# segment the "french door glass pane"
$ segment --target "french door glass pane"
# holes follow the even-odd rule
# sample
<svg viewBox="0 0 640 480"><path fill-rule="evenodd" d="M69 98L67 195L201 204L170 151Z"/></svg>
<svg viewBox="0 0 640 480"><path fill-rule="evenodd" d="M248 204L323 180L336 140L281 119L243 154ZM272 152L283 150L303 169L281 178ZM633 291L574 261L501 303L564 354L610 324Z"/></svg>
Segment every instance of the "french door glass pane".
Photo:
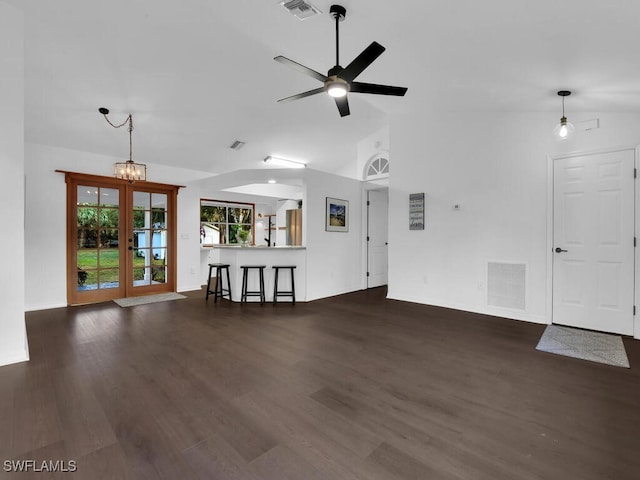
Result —
<svg viewBox="0 0 640 480"><path fill-rule="evenodd" d="M134 251L134 266L146 265L145 264L145 259L149 257L150 253L150 249L146 248L134 248L133 253Z"/></svg>
<svg viewBox="0 0 640 480"><path fill-rule="evenodd" d="M79 249L92 248L96 248L98 244L98 230L89 228L78 228L77 233L77 246Z"/></svg>
<svg viewBox="0 0 640 480"><path fill-rule="evenodd" d="M119 190L115 189L104 188L100 188L100 206L107 207L119 207Z"/></svg>
<svg viewBox="0 0 640 480"><path fill-rule="evenodd" d="M133 213L133 228L142 228L149 227L148 222L148 216L146 211L142 210L135 210Z"/></svg>
<svg viewBox="0 0 640 480"><path fill-rule="evenodd" d="M78 268L86 269L97 268L98 266L98 249L83 249L77 251L77 262Z"/></svg>
<svg viewBox="0 0 640 480"><path fill-rule="evenodd" d="M134 239L133 244L134 248L147 248L151 247L150 240L151 242L150 235L151 230L143 229L145 230L138 230L134 231Z"/></svg>
<svg viewBox="0 0 640 480"><path fill-rule="evenodd" d="M151 198L150 194L148 192L144 192L134 191L133 196L133 210L150 210L151 206L150 202Z"/></svg>
<svg viewBox="0 0 640 480"><path fill-rule="evenodd" d="M151 231L152 245L154 249L154 257L156 252L155 248L167 247L167 230L157 230L155 229Z"/></svg>
<svg viewBox="0 0 640 480"><path fill-rule="evenodd" d="M115 268L116 269L104 269L100 271L100 289L109 288L118 288L119 284L119 269Z"/></svg>
<svg viewBox="0 0 640 480"><path fill-rule="evenodd" d="M148 268L134 268L133 273L133 282L134 286L146 286L151 284L151 276Z"/></svg>
<svg viewBox="0 0 640 480"><path fill-rule="evenodd" d="M98 202L98 187L90 186L77 186L77 206L87 205L91 205L95 206Z"/></svg>
<svg viewBox="0 0 640 480"><path fill-rule="evenodd" d="M119 211L117 208L113 208L101 207L99 211L99 225L104 228L118 228L119 224Z"/></svg>
<svg viewBox="0 0 640 480"><path fill-rule="evenodd" d="M153 268L152 266L152 282L155 283L166 283L167 279L167 268L163 266L163 267L154 266Z"/></svg>
<svg viewBox="0 0 640 480"><path fill-rule="evenodd" d="M114 248L112 249L100 249L99 258L99 266L101 269L108 268L115 268L119 266L119 248Z"/></svg>
<svg viewBox="0 0 640 480"><path fill-rule="evenodd" d="M153 209L166 210L167 208L167 194L153 193L151 195L152 207Z"/></svg>
<svg viewBox="0 0 640 480"><path fill-rule="evenodd" d="M164 210L153 209L152 214L151 223L154 228L166 228L166 211Z"/></svg>
<svg viewBox="0 0 640 480"><path fill-rule="evenodd" d="M98 210L95 206L87 207L80 207L80 205L77 209L77 226L82 227L96 227L98 224Z"/></svg>

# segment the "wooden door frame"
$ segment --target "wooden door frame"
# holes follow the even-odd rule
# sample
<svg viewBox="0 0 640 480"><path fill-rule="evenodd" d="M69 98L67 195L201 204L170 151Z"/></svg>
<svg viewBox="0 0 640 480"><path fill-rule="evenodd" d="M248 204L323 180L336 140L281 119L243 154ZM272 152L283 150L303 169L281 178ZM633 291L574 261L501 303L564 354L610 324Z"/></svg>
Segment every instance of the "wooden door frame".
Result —
<svg viewBox="0 0 640 480"><path fill-rule="evenodd" d="M546 300L547 314L547 324L553 324L553 263L554 257L553 253L554 243L554 189L555 185L554 170L554 161L577 157L628 151L634 151L634 165L637 170L640 156L640 145L633 145L573 152L556 155L547 155L547 290ZM640 308L640 256L637 250L638 246L634 252L634 304ZM634 186L634 235L638 238L638 228L640 224L640 210L639 206L640 198L638 194L637 177ZM634 339L640 339L640 312L637 307L633 319L633 335Z"/></svg>
<svg viewBox="0 0 640 480"><path fill-rule="evenodd" d="M65 174L67 210L66 228L67 234L66 244L67 266L67 303L74 306L85 302L77 302L77 262L74 254L76 250L74 246L77 241L77 225L71 221L76 215L77 186L84 184L90 185L97 184L124 191L124 205L120 205L121 209L125 214L119 223L119 246L128 256L120 254L119 268L125 272L125 281L116 289L104 289L104 294L98 293L89 303L99 302L132 295L134 293L141 295L176 290L177 268L177 195L181 186L149 182L141 182L135 185L117 178L66 171L56 169L56 172ZM150 286L150 288L138 287L143 290L132 291L132 282L128 282L131 274L125 270L129 264L126 238L132 238L133 232L132 211L131 207L134 189L139 190L158 191L167 192L167 252L170 261L167 267L167 278L164 284Z"/></svg>

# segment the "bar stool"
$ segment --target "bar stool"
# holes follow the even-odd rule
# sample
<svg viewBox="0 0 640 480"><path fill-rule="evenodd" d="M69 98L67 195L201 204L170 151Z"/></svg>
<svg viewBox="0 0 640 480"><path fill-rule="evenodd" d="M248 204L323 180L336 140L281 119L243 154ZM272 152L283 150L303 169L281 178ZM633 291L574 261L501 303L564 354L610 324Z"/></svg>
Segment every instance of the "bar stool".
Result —
<svg viewBox="0 0 640 480"><path fill-rule="evenodd" d="M266 265L242 265L243 273L241 303L246 303L247 297L252 296L260 296L260 302L262 305L265 301L264 274L264 268L266 268ZM258 269L259 273L259 290L254 290L252 291L248 290L248 271L251 269Z"/></svg>
<svg viewBox="0 0 640 480"><path fill-rule="evenodd" d="M229 269L230 265L221 263L211 263L209 266L209 274L206 297L207 301L210 294L214 294L214 303L216 303L219 296L222 300L226 292L228 296L229 301L232 301L231 287L230 280ZM216 271L216 281L214 291L209 290L212 276L212 272L215 267ZM223 281L222 270L226 271L227 288L223 288Z"/></svg>
<svg viewBox="0 0 640 480"><path fill-rule="evenodd" d="M292 303L295 304L295 289L294 274L294 270L297 266L274 266L271 268L275 269L274 287L273 300L273 304L277 303L277 296L292 296ZM291 274L291 291L284 291L278 290L278 284L279 270L282 269L289 269Z"/></svg>

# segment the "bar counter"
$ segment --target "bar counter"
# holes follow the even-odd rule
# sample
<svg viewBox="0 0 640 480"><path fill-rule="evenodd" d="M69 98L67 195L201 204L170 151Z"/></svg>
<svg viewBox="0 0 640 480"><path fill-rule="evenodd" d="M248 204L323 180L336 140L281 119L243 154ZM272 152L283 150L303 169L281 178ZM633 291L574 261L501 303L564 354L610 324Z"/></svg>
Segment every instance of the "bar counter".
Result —
<svg viewBox="0 0 640 480"><path fill-rule="evenodd" d="M232 296L233 301L240 302L242 283L242 265L264 265L265 289L266 301L270 303L273 299L274 283L274 271L272 267L278 265L283 266L296 265L294 272L295 280L296 302L306 302L306 247L298 246L279 246L273 247L255 246L216 245L211 247L208 257L208 264L217 262L229 264ZM290 274L281 270L279 278L279 290L291 290ZM250 270L248 278L248 290L257 290L259 286L258 270ZM292 300L287 297L278 297L278 303L286 303ZM258 297L249 297L248 302L260 302Z"/></svg>

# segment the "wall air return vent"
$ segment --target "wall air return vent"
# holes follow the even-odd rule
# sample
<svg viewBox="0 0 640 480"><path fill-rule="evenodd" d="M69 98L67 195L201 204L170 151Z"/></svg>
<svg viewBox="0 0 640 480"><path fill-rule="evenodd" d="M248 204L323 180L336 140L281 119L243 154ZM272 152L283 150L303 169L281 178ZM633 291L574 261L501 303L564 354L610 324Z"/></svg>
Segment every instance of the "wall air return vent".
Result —
<svg viewBox="0 0 640 480"><path fill-rule="evenodd" d="M526 264L522 263L510 263L488 262L487 269L487 305L492 306L521 310L525 310L526 286Z"/></svg>
<svg viewBox="0 0 640 480"><path fill-rule="evenodd" d="M308 3L303 0L284 0L279 3L299 19L303 20L316 15L323 13L312 5Z"/></svg>

